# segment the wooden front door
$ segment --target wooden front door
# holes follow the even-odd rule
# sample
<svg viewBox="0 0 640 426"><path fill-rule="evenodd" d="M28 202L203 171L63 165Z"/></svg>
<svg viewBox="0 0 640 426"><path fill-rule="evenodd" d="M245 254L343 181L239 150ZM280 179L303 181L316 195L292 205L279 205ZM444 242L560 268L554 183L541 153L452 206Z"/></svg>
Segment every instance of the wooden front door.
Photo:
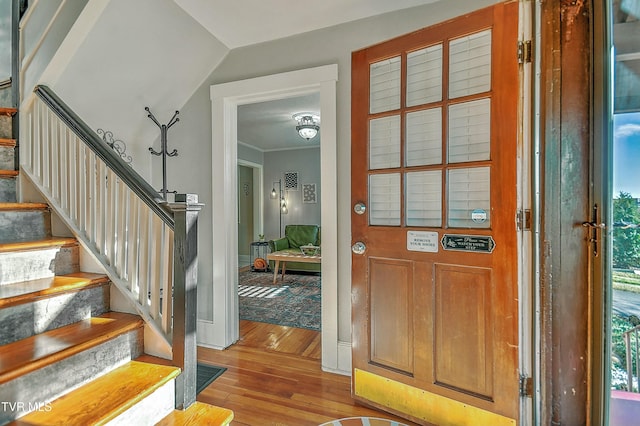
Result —
<svg viewBox="0 0 640 426"><path fill-rule="evenodd" d="M420 422L446 425L517 424L519 409L518 337L517 172L519 89L517 49L518 2L507 2L358 51L352 54L352 236L353 396L358 400Z"/></svg>

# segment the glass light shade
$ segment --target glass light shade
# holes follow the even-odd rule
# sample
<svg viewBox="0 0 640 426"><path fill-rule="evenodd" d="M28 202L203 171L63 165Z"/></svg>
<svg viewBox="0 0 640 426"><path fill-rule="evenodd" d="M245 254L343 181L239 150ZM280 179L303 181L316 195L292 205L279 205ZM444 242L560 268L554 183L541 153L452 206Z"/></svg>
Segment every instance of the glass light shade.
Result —
<svg viewBox="0 0 640 426"><path fill-rule="evenodd" d="M281 212L282 214L286 214L288 213L288 209L286 205L287 204L283 204L281 208Z"/></svg>
<svg viewBox="0 0 640 426"><path fill-rule="evenodd" d="M270 194L270 198L273 199L275 199L277 197L277 193L275 189L276 188L273 188Z"/></svg>
<svg viewBox="0 0 640 426"><path fill-rule="evenodd" d="M299 125L301 126L296 126L296 130L297 129L300 136L305 139L309 140L313 138L317 135L318 131L318 126L316 125Z"/></svg>
<svg viewBox="0 0 640 426"><path fill-rule="evenodd" d="M310 113L299 113L293 115L293 117L297 123L296 129L299 135L304 139L309 140L315 137L319 131L319 127L320 117L314 114Z"/></svg>

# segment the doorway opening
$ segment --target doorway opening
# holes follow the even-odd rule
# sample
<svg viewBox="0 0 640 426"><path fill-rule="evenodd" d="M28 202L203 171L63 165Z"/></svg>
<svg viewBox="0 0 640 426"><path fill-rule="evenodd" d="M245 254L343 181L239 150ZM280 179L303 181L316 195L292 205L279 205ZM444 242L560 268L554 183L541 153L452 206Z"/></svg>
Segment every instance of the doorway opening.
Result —
<svg viewBox="0 0 640 426"><path fill-rule="evenodd" d="M322 130L308 139L299 136L295 117L301 110L314 115L320 124L320 92L316 91L308 94L240 105L237 109L238 170L238 299L241 343L246 340L245 332L249 334L259 325L248 327L242 321L248 321L285 327L268 327L265 335L272 336L261 347L267 349L290 347L294 354L307 353L309 348L298 348L288 329L297 328L315 331L318 344L321 325L321 263L286 262L286 274L275 275L276 263L268 258L270 254L278 250L300 255L299 245L303 236L296 231L319 230L313 241L304 240L304 244L311 243L320 246L321 202L320 197L322 186L320 157ZM252 166L259 166L264 178L261 184L253 184ZM254 217L260 215L260 224Z"/></svg>

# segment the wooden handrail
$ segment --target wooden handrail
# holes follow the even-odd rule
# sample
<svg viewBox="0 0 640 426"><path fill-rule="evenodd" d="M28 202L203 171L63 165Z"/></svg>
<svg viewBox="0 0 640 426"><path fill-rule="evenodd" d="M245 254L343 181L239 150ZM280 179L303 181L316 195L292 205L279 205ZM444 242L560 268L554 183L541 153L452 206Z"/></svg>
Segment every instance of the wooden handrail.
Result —
<svg viewBox="0 0 640 426"><path fill-rule="evenodd" d="M43 85L38 85L34 90L35 94L69 127L73 130L76 135L103 161L107 164L110 169L132 189L149 208L157 214L172 230L175 226L171 209L157 192L132 168L128 165L93 132L89 126L79 117L48 87Z"/></svg>

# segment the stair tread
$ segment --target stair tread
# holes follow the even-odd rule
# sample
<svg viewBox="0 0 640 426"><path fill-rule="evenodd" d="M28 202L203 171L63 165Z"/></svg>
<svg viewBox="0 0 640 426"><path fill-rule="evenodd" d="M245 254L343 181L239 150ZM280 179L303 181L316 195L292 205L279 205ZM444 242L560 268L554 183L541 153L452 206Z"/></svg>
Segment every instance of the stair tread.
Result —
<svg viewBox="0 0 640 426"><path fill-rule="evenodd" d="M0 211L6 211L29 210L48 210L49 208L48 204L44 203L22 203L4 202L0 202Z"/></svg>
<svg viewBox="0 0 640 426"><path fill-rule="evenodd" d="M143 325L142 319L135 315L111 312L106 314L84 320L1 346L0 347L0 384L78 353L88 348L93 347L114 337L135 329Z"/></svg>
<svg viewBox="0 0 640 426"><path fill-rule="evenodd" d="M132 361L51 402L49 411L35 411L22 417L11 424L16 425L65 425L76 424L80 425L103 424L115 418L160 387L177 376L180 372L180 368L145 363L136 361Z"/></svg>
<svg viewBox="0 0 640 426"><path fill-rule="evenodd" d="M11 147L15 147L16 145L16 139L4 138L0 138L0 146Z"/></svg>
<svg viewBox="0 0 640 426"><path fill-rule="evenodd" d="M6 115L11 116L18 112L16 108L4 107L0 107L0 115Z"/></svg>
<svg viewBox="0 0 640 426"><path fill-rule="evenodd" d="M202 402L197 401L185 410L175 410L159 422L156 426L175 426L198 425L219 426L227 425L232 421L234 416L231 410L207 404Z"/></svg>
<svg viewBox="0 0 640 426"><path fill-rule="evenodd" d="M19 171L15 170L0 170L0 178L17 177L19 173ZM7 204L5 203L4 203L2 204Z"/></svg>
<svg viewBox="0 0 640 426"><path fill-rule="evenodd" d="M0 253L27 250L31 250L54 247L59 247L79 244L75 238L67 237L51 237L44 239L38 240L14 242L0 243Z"/></svg>
<svg viewBox="0 0 640 426"><path fill-rule="evenodd" d="M5 285L0 286L0 308L4 308L30 302L63 293L77 291L81 289L102 285L109 282L108 276L101 274L96 274L80 272L76 273L46 278Z"/></svg>

